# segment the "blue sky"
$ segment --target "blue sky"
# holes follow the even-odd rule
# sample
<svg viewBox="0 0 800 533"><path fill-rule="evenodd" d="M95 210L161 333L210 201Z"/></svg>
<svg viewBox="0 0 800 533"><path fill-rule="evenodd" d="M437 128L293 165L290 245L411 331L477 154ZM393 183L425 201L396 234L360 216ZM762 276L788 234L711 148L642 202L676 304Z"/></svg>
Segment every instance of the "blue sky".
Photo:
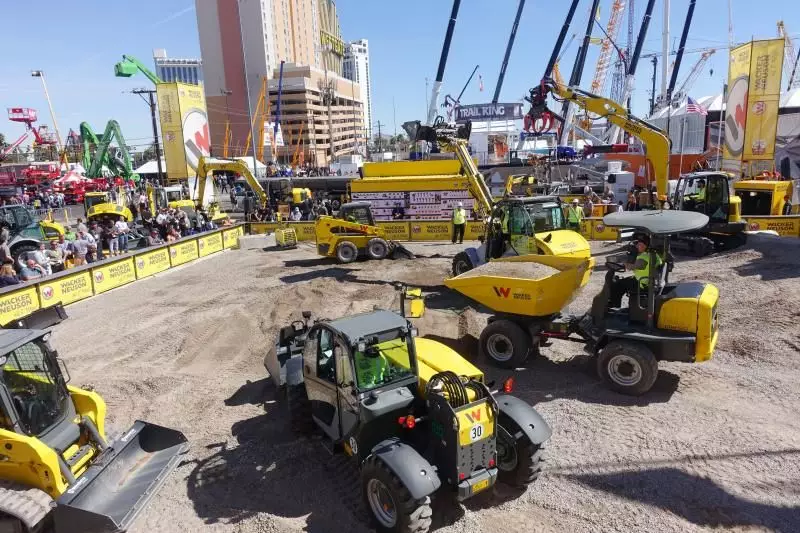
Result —
<svg viewBox="0 0 800 533"><path fill-rule="evenodd" d="M0 41L5 52L0 67L0 108L21 106L37 108L42 123L51 123L39 79L30 77L30 69L44 69L62 134L86 121L99 131L111 117L119 121L129 144L143 147L150 142L151 128L148 107L130 89L149 86L144 77L126 79L113 77L113 65L124 54L134 55L150 66L153 48L165 48L172 57L199 57L199 46L193 0L72 0L41 0L37 2L7 2L3 9L4 29ZM434 79L452 0L406 0L402 2L355 0L336 1L344 39L368 38L370 42L374 121L380 120L390 133L404 121L424 118L426 97L425 78ZM482 93L474 79L462 98L463 103L490 102L518 0L463 0L444 78L442 93L456 95L477 63L485 85ZM568 7L568 0L527 0L500 100L517 101L540 79ZM718 93L727 75L727 0L701 0L697 5L687 48L721 47L707 64L690 94L695 97ZM734 32L736 41L774 37L776 20L783 18L793 38L800 35L800 13L788 0L733 1ZM562 71L567 77L586 23L591 0L582 0L569 32L578 34L562 59ZM652 66L643 60L638 68L633 113L646 114ZM662 0L657 1L643 53L661 51ZM676 48L689 0L672 0L671 30ZM582 86L590 85L597 54L597 47L590 48ZM10 141L22 133L22 126L0 119L0 129ZM695 54L685 56L679 82L699 56ZM605 26L612 0L601 0L601 20ZM636 32L646 0L637 0ZM618 44L625 45L625 19Z"/></svg>

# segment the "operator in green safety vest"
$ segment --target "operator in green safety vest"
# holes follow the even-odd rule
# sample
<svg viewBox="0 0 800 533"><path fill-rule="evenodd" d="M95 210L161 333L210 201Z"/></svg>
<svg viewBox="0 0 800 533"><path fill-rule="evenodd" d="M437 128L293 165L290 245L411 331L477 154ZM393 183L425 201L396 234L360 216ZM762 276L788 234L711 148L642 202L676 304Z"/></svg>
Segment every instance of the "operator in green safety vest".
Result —
<svg viewBox="0 0 800 533"><path fill-rule="evenodd" d="M611 292L609 300L610 307L621 307L623 294L633 294L637 287L641 293L645 293L649 285L649 279L651 271L654 266L657 270L664 262L658 253L654 254L656 258L655 265L651 264L651 255L648 249L649 245L649 239L643 235L638 237L636 244L636 251L637 253L634 264L626 264L633 272L633 276L627 278L615 279L611 287Z"/></svg>
<svg viewBox="0 0 800 533"><path fill-rule="evenodd" d="M695 201L695 205L705 203L706 199L706 195L705 180L698 180L697 187L697 193L690 195L690 198Z"/></svg>
<svg viewBox="0 0 800 533"><path fill-rule="evenodd" d="M387 370L389 366L389 362L379 349L374 346L369 346L363 352L356 350L354 356L357 378L357 385L360 390L370 389L382 384Z"/></svg>
<svg viewBox="0 0 800 533"><path fill-rule="evenodd" d="M462 202L458 202L452 213L452 223L453 227L452 234L452 242L454 245L458 239L458 243L463 243L466 223L467 220L465 211Z"/></svg>
<svg viewBox="0 0 800 533"><path fill-rule="evenodd" d="M581 223L584 217L584 212L579 203L578 199L573 199L572 203L567 209L567 218L568 228L576 231L580 231Z"/></svg>

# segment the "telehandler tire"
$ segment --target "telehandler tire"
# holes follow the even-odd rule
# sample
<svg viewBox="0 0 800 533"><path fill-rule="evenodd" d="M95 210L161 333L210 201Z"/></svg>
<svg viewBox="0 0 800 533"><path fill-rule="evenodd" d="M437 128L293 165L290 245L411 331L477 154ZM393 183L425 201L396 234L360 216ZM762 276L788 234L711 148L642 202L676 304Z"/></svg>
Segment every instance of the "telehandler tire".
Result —
<svg viewBox="0 0 800 533"><path fill-rule="evenodd" d="M370 456L364 463L361 473L362 494L365 506L370 513L377 530L382 533L427 533L431 525L432 510L430 504L430 496L415 500L401 480L390 471L381 460L374 456Z"/></svg>
<svg viewBox="0 0 800 533"><path fill-rule="evenodd" d="M474 268L468 254L465 252L459 252L454 256L452 264L452 272L453 276L457 276L462 274Z"/></svg>
<svg viewBox="0 0 800 533"><path fill-rule="evenodd" d="M343 264L353 263L358 257L358 250L355 244L349 241L341 241L336 248L336 256L338 261Z"/></svg>
<svg viewBox="0 0 800 533"><path fill-rule="evenodd" d="M367 254L370 259L375 260L381 260L386 258L390 250L388 242L381 238L376 237L369 240L367 244Z"/></svg>
<svg viewBox="0 0 800 533"><path fill-rule="evenodd" d="M509 435L523 434L513 442L507 442L502 431L498 433L497 446L497 456L498 480L503 483L512 487L523 488L536 481L541 474L545 444L536 445L527 437L511 419L501 414L498 424L504 428Z"/></svg>
<svg viewBox="0 0 800 533"><path fill-rule="evenodd" d="M532 342L530 335L517 324L509 320L500 319L490 323L482 332L479 341L479 350L500 367L510 369L520 367L526 360L531 350Z"/></svg>
<svg viewBox="0 0 800 533"><path fill-rule="evenodd" d="M646 345L636 342L617 340L611 342L601 350L597 363L597 370L600 377L609 384L612 389L620 393L633 396L639 396L649 391L656 380L658 373L658 362L653 353Z"/></svg>
<svg viewBox="0 0 800 533"><path fill-rule="evenodd" d="M287 386L287 401L291 428L293 432L299 435L308 435L312 434L315 428L315 424L312 418L312 413L311 404L306 392L305 384L299 385Z"/></svg>

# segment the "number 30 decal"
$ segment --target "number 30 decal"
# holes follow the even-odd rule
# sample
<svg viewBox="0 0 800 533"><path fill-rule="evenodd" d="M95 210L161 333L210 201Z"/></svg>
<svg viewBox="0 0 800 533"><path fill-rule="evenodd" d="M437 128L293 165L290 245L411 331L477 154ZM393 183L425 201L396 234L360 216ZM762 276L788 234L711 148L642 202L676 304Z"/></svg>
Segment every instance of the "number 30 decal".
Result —
<svg viewBox="0 0 800 533"><path fill-rule="evenodd" d="M470 437L472 441L475 441L480 440L483 434L483 426L480 424L476 424L471 427L470 433Z"/></svg>

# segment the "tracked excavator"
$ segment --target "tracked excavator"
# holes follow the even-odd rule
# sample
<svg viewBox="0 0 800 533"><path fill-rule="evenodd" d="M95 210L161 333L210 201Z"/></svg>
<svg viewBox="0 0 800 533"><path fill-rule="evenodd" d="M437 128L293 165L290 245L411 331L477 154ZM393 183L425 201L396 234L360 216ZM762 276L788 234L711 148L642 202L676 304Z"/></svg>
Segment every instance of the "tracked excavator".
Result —
<svg viewBox="0 0 800 533"><path fill-rule="evenodd" d="M652 198L650 204L657 207L667 206L673 209L703 213L710 219L707 225L697 230L683 234L672 243L675 249L685 248L696 256L703 256L718 250L734 248L745 243L747 224L741 217L741 199L731 193L733 177L723 172L698 172L680 176L674 194L670 199L668 170L670 149L670 140L665 132L628 112L624 106L612 100L587 92L575 87L567 87L547 78L531 90L528 99L531 105L529 115L532 120L552 124L555 119L563 122L564 118L547 108L547 98L549 94L557 101L574 102L597 119L606 118L610 124L618 127L641 140L645 146L645 155L649 170L654 179L657 198Z"/></svg>

